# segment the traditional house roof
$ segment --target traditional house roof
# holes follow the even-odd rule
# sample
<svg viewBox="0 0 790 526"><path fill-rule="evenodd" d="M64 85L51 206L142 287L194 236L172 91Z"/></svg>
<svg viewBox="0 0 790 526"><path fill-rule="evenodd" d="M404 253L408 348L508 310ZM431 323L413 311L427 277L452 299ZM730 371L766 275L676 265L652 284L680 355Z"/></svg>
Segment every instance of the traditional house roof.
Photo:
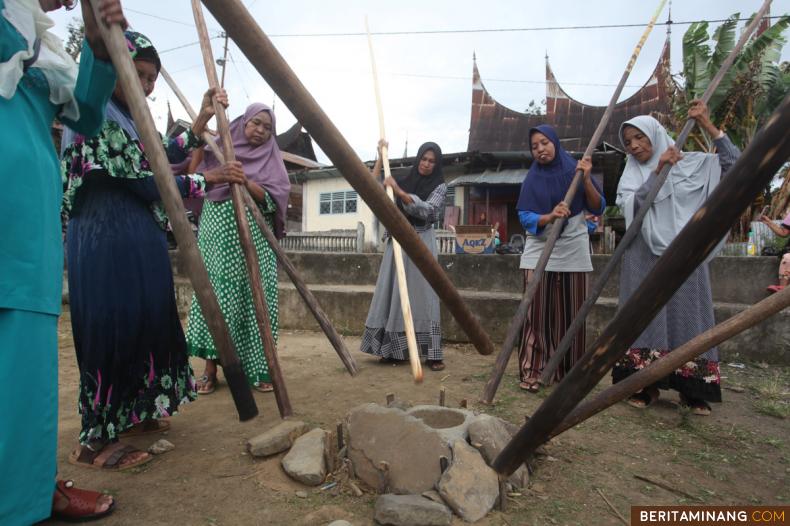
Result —
<svg viewBox="0 0 790 526"><path fill-rule="evenodd" d="M585 149L607 107L588 105L574 99L561 87L546 56L546 115L532 115L513 110L497 102L486 89L482 81L476 62L473 57L473 82L471 119L468 146L468 151L514 151L529 150L528 139L528 130L536 125L546 123L554 127L566 149L580 151ZM668 35L658 62L650 78L634 95L616 105L601 141L619 146L618 129L622 122L638 115L649 114L661 116L669 113L672 81L670 74L670 40Z"/></svg>

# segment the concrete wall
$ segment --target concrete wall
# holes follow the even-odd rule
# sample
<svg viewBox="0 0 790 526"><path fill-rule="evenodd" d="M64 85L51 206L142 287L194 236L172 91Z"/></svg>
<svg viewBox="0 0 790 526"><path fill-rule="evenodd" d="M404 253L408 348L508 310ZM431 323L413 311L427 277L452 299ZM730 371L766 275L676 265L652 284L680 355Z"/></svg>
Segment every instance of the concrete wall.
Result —
<svg viewBox="0 0 790 526"><path fill-rule="evenodd" d="M338 330L347 334L361 334L378 273L381 255L375 254L289 253L289 257ZM440 255L439 261L471 309L479 318L493 340L498 343L503 340L509 322L517 307L523 288L523 277L518 268L519 256ZM778 259L765 257L718 257L710 265L716 320L721 322L766 297L765 286L776 281ZM719 346L726 361L763 360L768 362L790 364L790 308ZM318 330L317 324L283 271L279 276L281 326L285 328ZM588 318L587 329L589 344L616 313L619 272L615 272ZM443 336L449 341L467 341L466 336L446 309L442 307ZM182 277L177 282L179 306L187 309L191 290ZM593 256L594 269L590 285L608 260L608 256Z"/></svg>

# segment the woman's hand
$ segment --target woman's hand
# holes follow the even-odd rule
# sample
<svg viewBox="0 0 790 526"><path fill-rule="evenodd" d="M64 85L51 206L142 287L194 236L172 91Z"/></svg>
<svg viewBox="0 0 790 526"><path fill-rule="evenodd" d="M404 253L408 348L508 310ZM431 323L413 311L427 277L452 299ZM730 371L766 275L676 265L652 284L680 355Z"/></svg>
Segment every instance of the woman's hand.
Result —
<svg viewBox="0 0 790 526"><path fill-rule="evenodd" d="M567 204L561 201L554 208L548 215L550 216L549 222L553 223L557 219L570 217L570 210Z"/></svg>
<svg viewBox="0 0 790 526"><path fill-rule="evenodd" d="M592 163L591 157L587 156L582 158L577 164L576 171L581 170L585 179L589 179L591 173Z"/></svg>
<svg viewBox="0 0 790 526"><path fill-rule="evenodd" d="M215 114L213 102L214 98L218 102L226 109L229 105L228 98L226 90L223 88L209 88L204 94L201 104L200 113L210 116L209 118Z"/></svg>
<svg viewBox="0 0 790 526"><path fill-rule="evenodd" d="M683 156L674 146L670 146L665 152L661 154L656 171L657 174L661 172L665 164L669 163L669 164L673 166L683 158Z"/></svg>
<svg viewBox="0 0 790 526"><path fill-rule="evenodd" d="M771 219L767 216L763 214L761 214L759 218L759 221L767 225L772 225L773 223Z"/></svg>
<svg viewBox="0 0 790 526"><path fill-rule="evenodd" d="M691 101L688 113L688 118L694 119L699 127L705 131L712 138L717 138L721 132L711 121L709 115L709 110L706 104L701 99L696 99Z"/></svg>
<svg viewBox="0 0 790 526"><path fill-rule="evenodd" d="M231 161L219 167L204 172L204 177L207 183L212 185L225 183L246 185L247 180L243 170L242 163L238 161Z"/></svg>
<svg viewBox="0 0 790 526"><path fill-rule="evenodd" d="M228 108L228 99L226 91L222 88L209 88L205 93L201 102L200 112L193 123L192 130L195 135L200 136L204 132L209 121L215 115L213 100L216 99L224 108Z"/></svg>
<svg viewBox="0 0 790 526"><path fill-rule="evenodd" d="M378 142L377 146L377 150L379 158L383 157L382 156L382 152L383 148L388 148L388 143L389 142L384 139L380 139Z"/></svg>
<svg viewBox="0 0 790 526"><path fill-rule="evenodd" d="M91 0L84 0L81 7L85 30L85 36L96 58L103 61L109 61L110 57L108 52L101 37L91 5ZM120 0L92 0L98 3L98 8L103 23L109 26L115 24L119 24L124 31L129 26L124 16Z"/></svg>
<svg viewBox="0 0 790 526"><path fill-rule="evenodd" d="M399 195L403 192L402 191L393 177L386 177L383 182L383 184L385 187L390 187L393 191L394 194Z"/></svg>

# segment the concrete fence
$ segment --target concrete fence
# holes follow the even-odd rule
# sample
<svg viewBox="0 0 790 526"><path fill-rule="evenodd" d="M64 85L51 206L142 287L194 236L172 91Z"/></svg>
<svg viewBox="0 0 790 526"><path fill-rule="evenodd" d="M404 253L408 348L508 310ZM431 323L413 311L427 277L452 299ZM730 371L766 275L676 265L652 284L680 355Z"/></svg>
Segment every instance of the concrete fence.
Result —
<svg viewBox="0 0 790 526"><path fill-rule="evenodd" d="M289 252L289 257L336 327L343 334L361 335L379 271L381 254L367 253ZM495 342L501 342L523 291L523 271L519 270L519 255L468 255L440 254L439 262L466 302ZM716 321L721 322L766 297L765 287L776 282L778 257L717 257L709 264ZM790 365L790 308L718 346L725 361L755 360ZM280 326L285 329L319 330L317 324L285 273L281 271L279 278ZM616 269L589 317L586 328L590 344L614 315L617 307L619 275ZM192 292L188 281L179 271L179 262L173 251L176 276L176 290L179 307L182 311L188 310ZM442 333L446 341L466 342L468 337L442 305ZM609 259L608 255L593 255L594 270L589 279L591 284Z"/></svg>
<svg viewBox="0 0 790 526"><path fill-rule="evenodd" d="M286 250L300 252L306 251L319 252L334 252L341 253L350 252L363 253L365 244L365 229L362 223L358 221L356 230L341 230L298 232L288 232L285 238L279 244Z"/></svg>

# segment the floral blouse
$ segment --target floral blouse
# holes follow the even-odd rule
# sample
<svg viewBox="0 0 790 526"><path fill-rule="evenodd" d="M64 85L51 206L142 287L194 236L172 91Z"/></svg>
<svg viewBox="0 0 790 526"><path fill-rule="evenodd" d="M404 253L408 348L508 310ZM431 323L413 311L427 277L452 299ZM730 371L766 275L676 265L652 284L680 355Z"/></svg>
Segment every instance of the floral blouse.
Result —
<svg viewBox="0 0 790 526"><path fill-rule="evenodd" d="M142 187L136 193L147 201L158 224L164 229L167 225L167 217L153 178L153 173L139 141L132 138L117 122L107 120L104 124L100 134L90 139L77 134L73 143L64 150L61 162L61 171L64 187L61 217L66 224L73 211L77 194L86 177L110 177L138 181ZM184 133L173 138L163 138L163 143L170 163L176 163L183 161L190 151L205 144L188 128ZM204 176L200 173L175 177L181 196L201 198L205 196L206 184Z"/></svg>

